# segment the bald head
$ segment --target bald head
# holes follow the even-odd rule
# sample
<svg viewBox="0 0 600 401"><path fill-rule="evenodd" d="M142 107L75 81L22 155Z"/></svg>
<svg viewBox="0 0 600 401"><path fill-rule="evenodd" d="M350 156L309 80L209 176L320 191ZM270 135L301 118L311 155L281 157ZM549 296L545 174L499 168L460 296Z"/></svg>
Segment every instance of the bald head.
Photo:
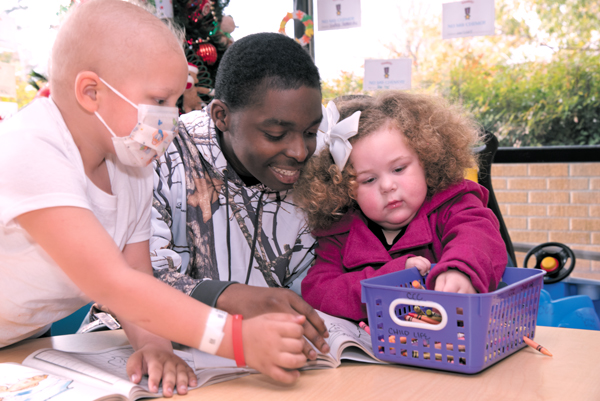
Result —
<svg viewBox="0 0 600 401"><path fill-rule="evenodd" d="M184 58L181 45L175 35L165 24L152 14L138 6L121 0L90 0L74 8L61 26L52 50L50 74L51 92L54 99L59 100L67 96L73 96L74 80L80 71L92 71L113 84L118 85L140 71L146 63L153 60L158 61L166 57L172 57L174 53Z"/></svg>

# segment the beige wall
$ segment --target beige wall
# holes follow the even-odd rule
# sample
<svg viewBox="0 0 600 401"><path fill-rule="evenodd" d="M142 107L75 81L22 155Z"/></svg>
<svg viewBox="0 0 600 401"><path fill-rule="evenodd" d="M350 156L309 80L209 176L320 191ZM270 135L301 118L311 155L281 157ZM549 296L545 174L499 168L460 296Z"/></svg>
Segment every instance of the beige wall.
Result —
<svg viewBox="0 0 600 401"><path fill-rule="evenodd" d="M492 164L492 179L494 190L504 219L513 242L537 245L544 242L562 242L573 249L600 252L600 163L550 163L546 164ZM600 279L600 261L578 260L573 276ZM524 253L517 253L518 266L523 266Z"/></svg>

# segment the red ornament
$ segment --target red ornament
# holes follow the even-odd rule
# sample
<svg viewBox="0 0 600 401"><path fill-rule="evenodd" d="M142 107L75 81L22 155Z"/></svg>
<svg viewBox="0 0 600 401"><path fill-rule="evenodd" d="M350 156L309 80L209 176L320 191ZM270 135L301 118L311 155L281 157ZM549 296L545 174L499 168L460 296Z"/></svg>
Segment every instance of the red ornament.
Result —
<svg viewBox="0 0 600 401"><path fill-rule="evenodd" d="M197 52L195 53L199 56L209 65L211 65L215 63L217 59L217 51L215 46L209 43L201 43Z"/></svg>

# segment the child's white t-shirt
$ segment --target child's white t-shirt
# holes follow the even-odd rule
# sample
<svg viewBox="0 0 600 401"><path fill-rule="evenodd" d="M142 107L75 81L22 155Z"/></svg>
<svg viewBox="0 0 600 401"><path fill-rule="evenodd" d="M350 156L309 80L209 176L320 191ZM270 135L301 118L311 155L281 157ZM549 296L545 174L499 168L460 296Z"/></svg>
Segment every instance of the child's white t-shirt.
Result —
<svg viewBox="0 0 600 401"><path fill-rule="evenodd" d="M152 191L152 168L137 168L125 166L116 160L106 160L113 195L109 195L94 185L85 174L80 154L56 105L51 99L42 98L36 100L11 118L0 123L0 230L0 348L31 336L50 324L72 313L90 301L75 285L47 254L17 223L16 217L24 213L49 207L66 206L90 209L122 250L126 244L149 240Z"/></svg>

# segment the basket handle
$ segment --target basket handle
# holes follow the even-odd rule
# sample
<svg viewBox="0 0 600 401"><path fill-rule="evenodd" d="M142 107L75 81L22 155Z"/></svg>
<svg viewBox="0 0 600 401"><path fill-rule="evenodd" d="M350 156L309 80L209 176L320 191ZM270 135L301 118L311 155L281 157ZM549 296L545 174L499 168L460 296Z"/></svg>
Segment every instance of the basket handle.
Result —
<svg viewBox="0 0 600 401"><path fill-rule="evenodd" d="M389 312L390 317L397 325L414 328L420 328L428 330L438 331L444 329L448 321L448 315L443 306L438 303L430 301L416 301L405 298L398 298L390 303ZM395 315L394 310L398 304L403 304L410 305L431 307L439 310L442 317L440 324L435 325L428 323L401 320Z"/></svg>

